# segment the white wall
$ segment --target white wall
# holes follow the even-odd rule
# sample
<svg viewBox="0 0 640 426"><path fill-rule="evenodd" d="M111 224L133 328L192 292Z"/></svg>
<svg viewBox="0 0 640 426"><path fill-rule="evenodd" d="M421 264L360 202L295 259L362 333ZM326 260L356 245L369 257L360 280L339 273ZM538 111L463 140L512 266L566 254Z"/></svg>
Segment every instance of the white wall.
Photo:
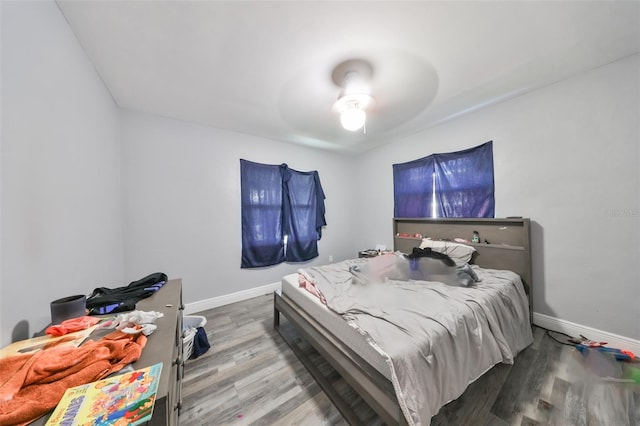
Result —
<svg viewBox="0 0 640 426"><path fill-rule="evenodd" d="M120 176L120 150L118 142L118 111L111 97L54 2L17 2L1 1L2 46L2 93L1 132L2 148L1 183L2 209L0 306L1 346L11 341L12 333L26 330L15 325L27 320L30 333L38 331L50 322L49 301L62 297L90 292L94 287L123 282L122 239L122 188Z"/></svg>
<svg viewBox="0 0 640 426"><path fill-rule="evenodd" d="M376 189L356 192L358 213L369 220L358 222L356 236L359 247L369 247L378 242L392 244L391 221L393 210L392 164L411 160L434 153L455 151L494 140L496 217L519 215L532 218L534 311L635 339L640 338L639 304L640 292L637 264L640 257L640 178L639 174L640 118L640 56L636 55L502 103L483 109L360 156L355 164L360 187Z"/></svg>
<svg viewBox="0 0 640 426"><path fill-rule="evenodd" d="M353 207L354 201L352 159L327 152L134 112L123 111L121 124L124 155L123 171L126 184L125 273L127 280L133 280L152 272L161 271L173 278L182 277L185 304L229 294L280 281L283 275L294 272L302 264L286 264L256 269L240 269L241 255L240 158L262 163L275 164L287 163L292 168L303 171L318 170L326 196L327 226L319 243L319 257L304 265L327 264L330 254L337 260L353 257L357 254L352 238L354 218Z"/></svg>

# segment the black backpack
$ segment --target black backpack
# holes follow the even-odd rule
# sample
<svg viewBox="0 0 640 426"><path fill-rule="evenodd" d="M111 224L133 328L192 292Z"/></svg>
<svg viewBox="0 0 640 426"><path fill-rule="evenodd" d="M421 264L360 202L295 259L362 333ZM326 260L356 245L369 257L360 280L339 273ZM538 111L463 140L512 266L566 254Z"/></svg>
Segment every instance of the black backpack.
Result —
<svg viewBox="0 0 640 426"><path fill-rule="evenodd" d="M96 288L88 298L87 296L86 305L90 315L97 315L122 312L127 311L134 310L137 302L152 295L164 285L167 280L167 275L163 273L153 273L139 280L132 282L127 286L110 289L105 287Z"/></svg>

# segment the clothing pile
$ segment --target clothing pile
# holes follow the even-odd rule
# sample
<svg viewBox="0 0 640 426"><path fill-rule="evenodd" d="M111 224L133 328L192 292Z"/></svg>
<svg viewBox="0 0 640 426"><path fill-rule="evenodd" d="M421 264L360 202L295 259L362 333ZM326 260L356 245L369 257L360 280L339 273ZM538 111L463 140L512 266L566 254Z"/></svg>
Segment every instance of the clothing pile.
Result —
<svg viewBox="0 0 640 426"><path fill-rule="evenodd" d="M92 293L86 298L86 307L89 311L89 315L99 315L123 312L134 310L137 302L152 295L160 289L166 282L168 278L166 274L158 272L149 275L126 286L114 288L101 287L94 289Z"/></svg>
<svg viewBox="0 0 640 426"><path fill-rule="evenodd" d="M57 346L31 354L19 355L0 359L0 425L24 425L37 419L54 408L68 388L77 386L99 380L121 369L128 364L138 360L147 341L145 334L127 334L120 331L115 331L96 341L89 340L79 347Z"/></svg>

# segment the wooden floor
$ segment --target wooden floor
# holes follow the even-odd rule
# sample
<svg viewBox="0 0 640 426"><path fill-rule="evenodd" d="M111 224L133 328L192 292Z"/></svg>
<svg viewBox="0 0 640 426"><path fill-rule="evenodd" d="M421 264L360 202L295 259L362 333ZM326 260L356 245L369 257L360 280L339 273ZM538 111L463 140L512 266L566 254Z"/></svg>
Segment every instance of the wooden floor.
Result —
<svg viewBox="0 0 640 426"><path fill-rule="evenodd" d="M343 425L347 423L296 357L280 335L273 328L273 295L266 295L199 313L207 318L206 329L211 348L204 356L186 363L183 387L183 406L180 417L181 426L234 424L243 425ZM431 425L604 425L609 426L640 425L640 387L602 381L593 371L620 367L616 363L601 365L590 359L591 367L587 367L573 348L556 343L540 329L535 328L535 342L517 357L514 365L497 365L469 387L461 397L442 408L439 414L432 419ZM325 376L344 397L364 424L382 424L375 414L316 352L298 336L283 316L280 328L304 353L315 361Z"/></svg>

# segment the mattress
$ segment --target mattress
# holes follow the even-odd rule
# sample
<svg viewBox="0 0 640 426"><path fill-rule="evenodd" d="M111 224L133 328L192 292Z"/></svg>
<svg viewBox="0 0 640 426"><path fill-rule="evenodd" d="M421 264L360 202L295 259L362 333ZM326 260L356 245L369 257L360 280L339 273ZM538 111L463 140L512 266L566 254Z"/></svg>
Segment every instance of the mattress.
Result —
<svg viewBox="0 0 640 426"><path fill-rule="evenodd" d="M361 333L351 326L339 315L329 309L317 298L304 289L299 287L298 280L298 273L285 276L282 280L282 293L292 300L306 312L321 324L337 338L349 347L369 364L388 379L391 380L391 372L386 360L375 348L368 343L366 339Z"/></svg>

